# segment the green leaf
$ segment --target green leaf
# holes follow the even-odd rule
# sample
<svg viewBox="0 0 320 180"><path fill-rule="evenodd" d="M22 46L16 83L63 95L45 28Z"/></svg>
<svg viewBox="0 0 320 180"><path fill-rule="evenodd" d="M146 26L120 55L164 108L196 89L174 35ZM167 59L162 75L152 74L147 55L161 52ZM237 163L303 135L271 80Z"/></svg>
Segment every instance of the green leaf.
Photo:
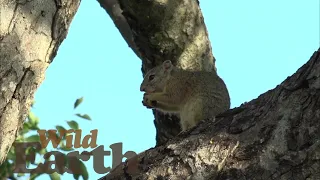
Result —
<svg viewBox="0 0 320 180"><path fill-rule="evenodd" d="M59 149L63 150L64 151L70 151L74 150L74 149L70 147L71 148L67 147L66 146L65 142L66 143L65 141L61 141L59 144Z"/></svg>
<svg viewBox="0 0 320 180"><path fill-rule="evenodd" d="M43 155L47 153L47 150L44 148L40 150L39 153L39 154Z"/></svg>
<svg viewBox="0 0 320 180"><path fill-rule="evenodd" d="M33 146L29 146L31 147L27 147L26 151L25 149L25 154L28 155L32 153L33 154L37 153L36 152L36 148L35 150ZM31 163L27 158L27 162L26 160L27 164L29 163L30 164Z"/></svg>
<svg viewBox="0 0 320 180"><path fill-rule="evenodd" d="M66 132L66 129L62 126L57 125L56 128L59 134L59 136L63 139L65 139L66 133L62 135L64 136L61 137L60 131L63 130Z"/></svg>
<svg viewBox="0 0 320 180"><path fill-rule="evenodd" d="M31 125L37 125L39 121L39 118L35 116L35 114L31 112L29 112L28 118Z"/></svg>
<svg viewBox="0 0 320 180"><path fill-rule="evenodd" d="M30 123L28 122L26 122L22 125L25 127L23 128L30 129Z"/></svg>
<svg viewBox="0 0 320 180"><path fill-rule="evenodd" d="M10 165L8 161L6 160L5 162L0 165L0 177L2 177L7 175L8 168L6 168Z"/></svg>
<svg viewBox="0 0 320 180"><path fill-rule="evenodd" d="M24 173L19 173L18 172L17 177L21 177L24 176Z"/></svg>
<svg viewBox="0 0 320 180"><path fill-rule="evenodd" d="M25 142L40 142L40 140L39 135L32 135L24 139Z"/></svg>
<svg viewBox="0 0 320 180"><path fill-rule="evenodd" d="M87 168L86 167L82 161L79 162L81 162L80 165L81 163L80 167L82 171L82 174L81 174L84 180L88 180L89 175L88 174Z"/></svg>
<svg viewBox="0 0 320 180"><path fill-rule="evenodd" d="M82 161L78 160L79 166L80 166L81 174L73 174L74 179L79 179L79 176L82 176L83 178L83 180L88 180L89 175L86 167Z"/></svg>
<svg viewBox="0 0 320 180"><path fill-rule="evenodd" d="M80 175L78 174L73 174L74 179L77 180L79 179Z"/></svg>
<svg viewBox="0 0 320 180"><path fill-rule="evenodd" d="M51 180L60 180L60 175L56 172L53 173L49 175Z"/></svg>
<svg viewBox="0 0 320 180"><path fill-rule="evenodd" d="M76 114L79 118L80 117L84 119L91 120L90 116L86 114L82 115L78 113Z"/></svg>
<svg viewBox="0 0 320 180"><path fill-rule="evenodd" d="M83 97L79 98L78 98L74 104L74 109L76 109L78 105L79 106L83 101Z"/></svg>
<svg viewBox="0 0 320 180"><path fill-rule="evenodd" d="M43 174L31 174L30 178L28 179L30 180L34 180L41 175Z"/></svg>
<svg viewBox="0 0 320 180"><path fill-rule="evenodd" d="M65 146L61 146L63 147L58 148L64 151L71 151L75 149L71 148L68 148Z"/></svg>
<svg viewBox="0 0 320 180"><path fill-rule="evenodd" d="M7 155L7 160L11 160L15 161L16 158L15 153L13 149L13 147L11 147L11 148Z"/></svg>
<svg viewBox="0 0 320 180"><path fill-rule="evenodd" d="M68 124L70 128L75 129L75 130L79 129L79 126L77 122L73 120L69 121L67 121Z"/></svg>
<svg viewBox="0 0 320 180"><path fill-rule="evenodd" d="M23 129L21 133L22 135L28 133L30 130L30 126L28 122L25 122L23 125Z"/></svg>
<svg viewBox="0 0 320 180"><path fill-rule="evenodd" d="M30 127L30 130L39 130L39 128L37 124L33 125Z"/></svg>
<svg viewBox="0 0 320 180"><path fill-rule="evenodd" d="M31 161L27 161L26 163L27 167L29 167L31 163L29 162ZM27 155L28 155L28 154L27 153Z"/></svg>
<svg viewBox="0 0 320 180"><path fill-rule="evenodd" d="M18 142L23 142L24 140L24 136L19 135L16 139L15 141Z"/></svg>
<svg viewBox="0 0 320 180"><path fill-rule="evenodd" d="M60 131L61 130L67 130L62 126L57 125L56 128L59 133Z"/></svg>

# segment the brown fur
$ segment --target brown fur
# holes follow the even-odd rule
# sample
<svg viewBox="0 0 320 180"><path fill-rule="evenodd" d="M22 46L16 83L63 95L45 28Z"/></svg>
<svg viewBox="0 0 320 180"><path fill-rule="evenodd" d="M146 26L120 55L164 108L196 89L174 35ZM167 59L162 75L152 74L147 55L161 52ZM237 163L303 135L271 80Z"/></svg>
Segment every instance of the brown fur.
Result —
<svg viewBox="0 0 320 180"><path fill-rule="evenodd" d="M218 114L230 109L230 97L226 86L222 79L215 72L195 71L190 71L179 69L173 66L170 60L166 60L160 65L150 70L146 75L140 87L140 91L145 91L143 103L146 106L150 108L154 108L166 113L176 113L180 115L180 122L182 130L184 131L197 125L198 122L202 120L213 118Z"/></svg>

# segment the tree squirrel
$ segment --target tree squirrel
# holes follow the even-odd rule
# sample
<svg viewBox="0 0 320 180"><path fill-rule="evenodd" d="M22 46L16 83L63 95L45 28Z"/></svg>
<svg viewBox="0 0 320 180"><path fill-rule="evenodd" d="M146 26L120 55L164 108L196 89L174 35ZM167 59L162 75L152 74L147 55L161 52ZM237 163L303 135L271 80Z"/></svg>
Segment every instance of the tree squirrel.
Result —
<svg viewBox="0 0 320 180"><path fill-rule="evenodd" d="M185 131L197 125L199 121L211 118L213 118L220 113L224 112L230 108L230 97L226 86L223 80L218 76L216 72L194 71L183 70L174 66L170 60L166 60L160 65L147 72L142 83L141 82L140 91L145 91L142 103L148 108L156 109L166 113L177 113L180 117L180 123L182 131Z"/></svg>

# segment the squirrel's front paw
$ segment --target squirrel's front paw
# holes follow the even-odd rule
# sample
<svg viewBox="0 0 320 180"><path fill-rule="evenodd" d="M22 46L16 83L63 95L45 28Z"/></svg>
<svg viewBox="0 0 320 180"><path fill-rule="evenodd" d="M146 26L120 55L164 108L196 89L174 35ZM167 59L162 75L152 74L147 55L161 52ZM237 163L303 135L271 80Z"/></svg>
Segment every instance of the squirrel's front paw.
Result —
<svg viewBox="0 0 320 180"><path fill-rule="evenodd" d="M143 97L143 99L142 104L148 108L154 108L156 106L157 102L150 99L150 95L145 93Z"/></svg>

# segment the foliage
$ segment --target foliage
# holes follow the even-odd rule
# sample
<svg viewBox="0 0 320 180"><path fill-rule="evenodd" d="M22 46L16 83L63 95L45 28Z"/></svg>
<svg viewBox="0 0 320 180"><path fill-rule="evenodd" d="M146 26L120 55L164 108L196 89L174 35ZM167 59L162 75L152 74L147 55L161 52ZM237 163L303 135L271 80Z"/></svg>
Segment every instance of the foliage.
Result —
<svg viewBox="0 0 320 180"><path fill-rule="evenodd" d="M22 129L17 137L15 142L40 142L39 134L38 134L37 130L39 130L38 123L39 125L39 119L34 113L30 111L26 120L23 125ZM15 154L15 149L13 145L8 153L6 160L0 165L0 179L12 179L14 180L24 176L27 177L26 174L20 173L13 173L15 162L16 155ZM83 162L79 159L79 166L81 166L82 174L73 174L74 179L79 179L81 175L83 179L86 180L88 179L88 173L86 168ZM74 150L72 149L66 147L66 140L64 134L61 138L60 143L56 150L61 152L61 153L70 151ZM34 148L26 148L26 155L30 153L31 151L35 151L36 156L42 156L48 152L47 148L43 148L39 150L35 150ZM76 121L72 120L66 122L71 129L79 129L79 125ZM56 173L47 174L51 180L60 180L60 174ZM41 162L32 163L26 159L27 164L27 168L34 168ZM86 114L82 115L77 112L76 116L86 120L91 120L90 116ZM74 106L75 110L83 101L83 96L75 101ZM60 137L59 130L67 130L62 126L58 124L55 128L57 131L57 137ZM28 174L30 180L33 180L44 174ZM30 107L33 108L34 105L34 101ZM35 167L30 167L30 165L34 165Z"/></svg>

